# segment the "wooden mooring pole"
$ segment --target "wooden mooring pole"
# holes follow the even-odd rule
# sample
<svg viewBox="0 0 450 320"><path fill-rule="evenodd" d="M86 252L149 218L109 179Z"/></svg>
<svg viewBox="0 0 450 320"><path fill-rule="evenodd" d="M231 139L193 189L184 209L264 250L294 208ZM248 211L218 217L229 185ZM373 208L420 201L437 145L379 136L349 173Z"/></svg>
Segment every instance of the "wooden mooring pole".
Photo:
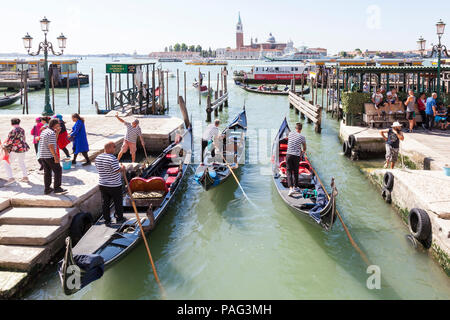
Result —
<svg viewBox="0 0 450 320"><path fill-rule="evenodd" d="M186 96L186 71L184 71L184 102L187 103Z"/></svg>
<svg viewBox="0 0 450 320"><path fill-rule="evenodd" d="M80 103L81 105L80 98L80 81L79 76L77 76L77 80L78 92L78 114L80 114Z"/></svg>
<svg viewBox="0 0 450 320"><path fill-rule="evenodd" d="M92 67L91 69L91 103L93 106L94 102L94 72ZM127 79L128 81L128 78Z"/></svg>
<svg viewBox="0 0 450 320"><path fill-rule="evenodd" d="M199 101L199 105L201 105L201 85L202 81L200 81L201 73L200 69L199 67L198 80L198 93Z"/></svg>
<svg viewBox="0 0 450 320"><path fill-rule="evenodd" d="M69 73L67 72L66 82L67 92L67 105L70 105L70 94L69 90L70 84L69 77Z"/></svg>
<svg viewBox="0 0 450 320"><path fill-rule="evenodd" d="M179 94L179 69L177 69L177 97L181 96ZM177 99L177 104L179 104L179 99Z"/></svg>

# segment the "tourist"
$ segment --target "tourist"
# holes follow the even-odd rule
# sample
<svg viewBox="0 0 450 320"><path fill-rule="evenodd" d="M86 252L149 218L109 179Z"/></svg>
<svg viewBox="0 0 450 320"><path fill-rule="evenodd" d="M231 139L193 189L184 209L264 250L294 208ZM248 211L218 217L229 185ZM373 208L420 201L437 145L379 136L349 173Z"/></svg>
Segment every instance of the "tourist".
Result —
<svg viewBox="0 0 450 320"><path fill-rule="evenodd" d="M209 142L213 143L215 138L215 137L219 136L219 130L218 128L220 124L220 120L216 119L213 124L208 125L204 132L202 139L202 163L204 159L204 151L207 146L208 146ZM214 147L210 156L215 157L215 150Z"/></svg>
<svg viewBox="0 0 450 320"><path fill-rule="evenodd" d="M59 149L61 149L65 154L67 158L71 158L69 152L66 147L70 142L68 139L68 135L66 127L62 115L58 114L53 117L58 118L61 129L60 133L58 135L57 141Z"/></svg>
<svg viewBox="0 0 450 320"><path fill-rule="evenodd" d="M443 103L440 103L436 111L435 118L434 120L438 128L442 129L440 130L445 130L447 127L448 126L447 121L447 108L444 107Z"/></svg>
<svg viewBox="0 0 450 320"><path fill-rule="evenodd" d="M426 117L427 119L425 111L426 109L426 94L422 92L421 94L420 92L419 98L417 101L418 109L422 119L421 125L424 129L428 128L427 126Z"/></svg>
<svg viewBox="0 0 450 320"><path fill-rule="evenodd" d="M8 137L2 146L5 152L9 153L9 163L6 161L4 161L4 165L8 179L4 185L6 186L11 184L15 182L11 166L13 162L17 161L22 171L22 179L19 181L25 182L29 182L28 178L27 169L25 163L25 152L29 151L29 147L26 141L25 133L24 129L20 127L20 119L16 118L11 119L12 130L9 132Z"/></svg>
<svg viewBox="0 0 450 320"><path fill-rule="evenodd" d="M415 107L416 99L414 95L414 91L413 90L409 90L409 95L407 99L404 104L405 104L407 113L406 118L409 122L409 130L408 132L412 133L415 125Z"/></svg>
<svg viewBox="0 0 450 320"><path fill-rule="evenodd" d="M127 220L123 216L123 198L122 187L121 172L125 171L125 167L120 165L118 159L114 156L115 148L115 142L109 142L104 145L104 152L95 158L95 163L99 176L99 188L101 193L102 203L102 211L103 217L107 226L110 226L111 222L110 209L111 200L114 202L116 223L122 223Z"/></svg>
<svg viewBox="0 0 450 320"><path fill-rule="evenodd" d="M44 194L49 195L52 191L56 194L63 194L68 191L62 188L61 189L62 177L62 170L59 156L57 152L57 135L60 131L59 119L51 119L48 126L42 133L41 132L39 150L39 158L42 162L44 167ZM54 188L51 189L52 171L54 175Z"/></svg>
<svg viewBox="0 0 450 320"><path fill-rule="evenodd" d="M426 108L425 113L426 111L428 130L432 131L433 126L434 128L434 123L436 112L437 103L436 105L437 92L433 92L431 97L428 98L426 102Z"/></svg>
<svg viewBox="0 0 450 320"><path fill-rule="evenodd" d="M43 131L47 128L48 128L49 122L51 118L46 116L47 117L41 117L41 124L39 131L39 136L37 140L40 141L40 136ZM40 165L39 171L41 171L44 169L42 161L39 158L39 143L38 146L37 158Z"/></svg>
<svg viewBox="0 0 450 320"><path fill-rule="evenodd" d="M76 159L79 153L82 153L85 159L85 163L81 164L84 166L90 165L91 163L88 156L89 147L87 139L87 136L85 128L84 119L80 117L81 116L77 113L72 114L72 119L75 124L72 128L72 131L69 137L69 140L73 141L73 152L74 156L72 162L72 164L76 165Z"/></svg>
<svg viewBox="0 0 450 320"><path fill-rule="evenodd" d="M295 193L299 191L298 187L299 165L301 159L302 151L303 146L303 152L306 152L306 140L304 136L300 134L302 130L302 123L296 123L295 130L291 131L288 136L288 146L286 154L287 178L289 189L288 195L291 196Z"/></svg>
<svg viewBox="0 0 450 320"><path fill-rule="evenodd" d="M145 144L140 126L139 125L139 120L135 119L132 123L127 122L118 116L118 113L116 113L116 117L120 122L124 123L127 129L123 144L118 156L119 162L123 154L130 150L132 160L133 164L135 161L137 146L137 138L139 137L142 145L145 150Z"/></svg>
<svg viewBox="0 0 450 320"><path fill-rule="evenodd" d="M38 150L39 138L41 131L42 130L40 130L43 125L43 123L41 121L41 117L38 117L35 119L36 123L33 127L31 131L31 135L33 136L33 142L35 149L36 154L38 154Z"/></svg>
<svg viewBox="0 0 450 320"><path fill-rule="evenodd" d="M370 90L369 86L367 82L364 82L363 88L363 92L365 93L369 93L370 91Z"/></svg>
<svg viewBox="0 0 450 320"><path fill-rule="evenodd" d="M372 100L379 117L381 114L381 110L379 109L385 105L385 104L383 95L380 88L378 88L374 94L372 96Z"/></svg>
<svg viewBox="0 0 450 320"><path fill-rule="evenodd" d="M395 88L388 92L387 91L386 97L387 95L387 101L389 105L396 104L398 101L398 97L396 89Z"/></svg>
<svg viewBox="0 0 450 320"><path fill-rule="evenodd" d="M386 161L384 167L388 169L390 164L393 170L396 162L397 162L399 150L399 146L400 140L404 141L404 137L401 131L402 125L398 122L394 122L391 128L379 131L381 135L386 142Z"/></svg>

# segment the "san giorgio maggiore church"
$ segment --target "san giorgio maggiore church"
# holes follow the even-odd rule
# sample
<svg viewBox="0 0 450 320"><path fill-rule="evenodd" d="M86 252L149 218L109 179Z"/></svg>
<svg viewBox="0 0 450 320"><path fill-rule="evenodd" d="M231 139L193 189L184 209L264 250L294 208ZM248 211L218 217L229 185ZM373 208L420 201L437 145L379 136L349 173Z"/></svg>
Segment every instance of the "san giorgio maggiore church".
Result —
<svg viewBox="0 0 450 320"><path fill-rule="evenodd" d="M216 58L227 59L234 59L251 60L262 59L265 57L274 57L292 53L297 51L293 46L293 42L291 41L284 43L277 43L275 37L270 33L266 41L262 43L258 42L258 38L252 39L249 45L244 45L244 37L242 21L239 13L238 22L236 26L236 49L228 48L220 48L216 49Z"/></svg>

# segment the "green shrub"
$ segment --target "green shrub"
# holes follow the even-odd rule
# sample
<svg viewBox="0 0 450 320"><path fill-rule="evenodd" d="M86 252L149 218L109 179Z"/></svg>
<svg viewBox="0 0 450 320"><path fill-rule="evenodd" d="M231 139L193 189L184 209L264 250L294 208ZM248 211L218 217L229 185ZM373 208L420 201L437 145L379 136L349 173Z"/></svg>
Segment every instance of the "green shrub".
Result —
<svg viewBox="0 0 450 320"><path fill-rule="evenodd" d="M364 112L364 103L372 102L371 101L371 94L369 93L357 92L352 92L348 91L342 93L342 100L343 112L347 114L359 114Z"/></svg>

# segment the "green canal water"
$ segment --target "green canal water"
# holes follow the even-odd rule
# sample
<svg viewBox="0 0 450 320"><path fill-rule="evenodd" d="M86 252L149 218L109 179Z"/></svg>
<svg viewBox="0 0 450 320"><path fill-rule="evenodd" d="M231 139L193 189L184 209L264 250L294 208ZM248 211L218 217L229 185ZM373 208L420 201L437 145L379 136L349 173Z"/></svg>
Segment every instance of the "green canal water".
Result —
<svg viewBox="0 0 450 320"><path fill-rule="evenodd" d="M240 111L245 101L249 130L247 164L241 167L238 176L248 196L256 206L249 203L233 179L206 193L193 180L194 167L183 182L180 190L166 214L148 238L159 276L169 299L450 299L450 280L427 252L413 250L406 241L407 228L391 207L383 202L378 190L367 180L356 165L343 156L337 135L339 127L337 121L324 114L322 135L315 134L312 125L304 124L310 158L326 185L334 176L339 191L338 208L352 235L374 265L380 266L381 274L381 289L368 290L366 283L368 278L367 267L350 244L341 224L337 221L332 231L328 233L298 217L286 207L279 197L270 177L270 147L272 139L285 115L292 125L299 118L289 109L286 97L270 97L248 93L236 87L229 79L230 105L219 117L224 125ZM38 279L27 295L26 299L160 299L161 295L152 273L143 242L128 255L107 271L102 278L70 297L63 295L55 266L50 269ZM187 72L187 100L188 110L193 119L196 148L198 152L202 128L205 124L205 98L199 107L197 93L191 85L198 72L198 66L188 66L183 63L165 63L162 67L176 73L177 68ZM95 99L104 106L104 65L112 59L89 58L80 62L79 69L87 74L94 67ZM55 101L57 113L68 114L77 111L77 89L71 89L70 107L66 105L66 89L57 89ZM170 115L181 116L176 103L176 78L169 79ZM90 87L82 87L81 114L95 113L90 102ZM30 109L33 114L42 111L43 91L30 93ZM211 82L214 89L219 66L202 67L203 72L211 71ZM229 62L230 75L240 66L259 62ZM7 109L1 109L1 113L21 113L21 106L17 105Z"/></svg>

